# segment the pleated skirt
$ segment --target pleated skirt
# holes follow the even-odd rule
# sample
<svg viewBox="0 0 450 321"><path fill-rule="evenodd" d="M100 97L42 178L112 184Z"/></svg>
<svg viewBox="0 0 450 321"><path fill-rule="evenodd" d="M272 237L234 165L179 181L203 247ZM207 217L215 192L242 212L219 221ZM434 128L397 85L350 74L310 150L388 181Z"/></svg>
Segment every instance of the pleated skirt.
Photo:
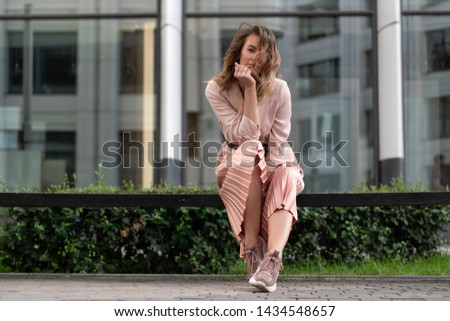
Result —
<svg viewBox="0 0 450 321"><path fill-rule="evenodd" d="M219 194L225 206L230 224L237 241L240 245L240 256L244 258L244 244L243 244L245 233L243 226L245 212L253 170L259 166L262 185L261 193L263 197L261 219L260 234L267 243L269 233L268 228L268 218L277 210L283 209L291 213L293 218L293 225L297 220L297 213L296 196L302 192L304 188L303 175L299 166L288 166L282 164L269 171L265 158L265 152L262 144L258 141L250 141L236 148L230 148L226 142L223 144L218 156L218 160L216 170L217 182L220 190Z"/></svg>

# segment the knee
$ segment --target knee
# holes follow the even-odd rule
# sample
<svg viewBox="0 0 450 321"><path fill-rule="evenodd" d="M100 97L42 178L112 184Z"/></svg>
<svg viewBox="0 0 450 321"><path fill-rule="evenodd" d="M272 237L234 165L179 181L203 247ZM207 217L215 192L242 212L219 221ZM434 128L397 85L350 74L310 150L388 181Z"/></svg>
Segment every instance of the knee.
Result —
<svg viewBox="0 0 450 321"><path fill-rule="evenodd" d="M297 181L298 171L294 168L282 166L278 166L275 170L273 176L273 180L285 184L291 184L296 185Z"/></svg>

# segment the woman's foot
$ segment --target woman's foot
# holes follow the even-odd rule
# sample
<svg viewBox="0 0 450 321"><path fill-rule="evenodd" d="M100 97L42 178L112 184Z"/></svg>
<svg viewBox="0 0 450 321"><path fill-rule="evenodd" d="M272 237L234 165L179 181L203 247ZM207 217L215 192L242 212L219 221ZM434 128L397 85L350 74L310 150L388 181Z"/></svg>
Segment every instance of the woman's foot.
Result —
<svg viewBox="0 0 450 321"><path fill-rule="evenodd" d="M275 250L272 254L268 253L265 256L254 275L251 278L249 282L252 285L264 291L271 292L276 291L276 284L279 272L283 267L281 259L279 257L279 252Z"/></svg>
<svg viewBox="0 0 450 321"><path fill-rule="evenodd" d="M259 240L257 244L253 246L244 248L245 256L245 262L247 263L248 275L249 279L252 278L258 268L260 264L264 258L264 254L266 251L267 245L265 240L260 236L259 235Z"/></svg>

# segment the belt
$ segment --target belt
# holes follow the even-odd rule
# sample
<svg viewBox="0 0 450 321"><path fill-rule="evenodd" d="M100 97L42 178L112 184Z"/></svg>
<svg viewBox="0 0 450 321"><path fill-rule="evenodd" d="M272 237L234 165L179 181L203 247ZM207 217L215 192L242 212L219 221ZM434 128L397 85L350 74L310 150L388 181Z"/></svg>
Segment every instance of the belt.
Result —
<svg viewBox="0 0 450 321"><path fill-rule="evenodd" d="M236 149L240 146L239 145L238 143L233 143L227 142L228 147L233 148L231 149ZM266 143L262 143L264 149L265 155L263 156L266 156L268 152L268 144Z"/></svg>
<svg viewBox="0 0 450 321"><path fill-rule="evenodd" d="M237 149L239 146L239 144L237 143L226 143L229 145L227 146L233 149Z"/></svg>

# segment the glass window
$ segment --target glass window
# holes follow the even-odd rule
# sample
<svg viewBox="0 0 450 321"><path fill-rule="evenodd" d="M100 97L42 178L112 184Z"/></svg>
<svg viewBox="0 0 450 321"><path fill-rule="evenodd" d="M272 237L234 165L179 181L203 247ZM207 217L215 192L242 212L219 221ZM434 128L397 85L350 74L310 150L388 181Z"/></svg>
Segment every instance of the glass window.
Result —
<svg viewBox="0 0 450 321"><path fill-rule="evenodd" d="M298 68L299 72L300 94L301 97L309 97L339 92L339 60L338 58L330 60L317 62L306 65L300 65Z"/></svg>
<svg viewBox="0 0 450 321"><path fill-rule="evenodd" d="M121 47L121 93L142 93L143 77L143 30L135 30L133 31L126 31L122 32Z"/></svg>
<svg viewBox="0 0 450 321"><path fill-rule="evenodd" d="M23 68L23 54L22 33L16 32L9 32L8 35L8 91L11 93L20 93L22 90Z"/></svg>
<svg viewBox="0 0 450 321"><path fill-rule="evenodd" d="M365 80L364 87L368 88L372 87L373 83L373 54L372 50L369 50L365 52L364 57L366 63L366 67L364 71L364 76L361 77Z"/></svg>
<svg viewBox="0 0 450 321"><path fill-rule="evenodd" d="M444 3L449 1L447 0L426 0L426 5L431 6Z"/></svg>
<svg viewBox="0 0 450 321"><path fill-rule="evenodd" d="M300 41L306 41L325 37L339 33L338 18L334 17L319 17L317 18L304 19L300 20Z"/></svg>
<svg viewBox="0 0 450 321"><path fill-rule="evenodd" d="M303 118L305 119L300 119L299 124L300 131L300 135L299 137L300 141L304 143L304 144L311 141L312 140L311 133L311 119L307 119Z"/></svg>
<svg viewBox="0 0 450 321"><path fill-rule="evenodd" d="M144 161L144 157L145 149L142 132L122 132L121 134L123 146L120 149L120 151L122 162L120 165L120 181L131 182L137 186L142 186L143 181L142 178L142 170L145 166Z"/></svg>
<svg viewBox="0 0 450 321"><path fill-rule="evenodd" d="M199 151L199 147L200 147L196 138L195 133L199 125L198 122L198 113L192 112L188 112L187 115L186 125L187 129L187 156L190 158L194 158L195 160L198 156Z"/></svg>
<svg viewBox="0 0 450 321"><path fill-rule="evenodd" d="M360 131L362 137L366 137L367 141L367 146L369 147L373 147L374 145L374 139L375 129L374 131L375 125L374 121L375 122L373 110L369 109L364 111L364 120L361 127Z"/></svg>
<svg viewBox="0 0 450 321"><path fill-rule="evenodd" d="M158 0L121 0L117 1L118 5L116 6L118 6L117 10L121 13L157 13L157 4ZM106 1L105 6L107 6L107 2Z"/></svg>
<svg viewBox="0 0 450 321"><path fill-rule="evenodd" d="M402 9L405 10L422 10L420 9L429 10L446 10L450 9L450 1L448 0L402 0Z"/></svg>
<svg viewBox="0 0 450 321"><path fill-rule="evenodd" d="M76 33L72 32L51 32L41 33L36 32L33 36L33 93L40 93L49 94L72 93L76 93L76 66L77 60ZM23 34L18 32L11 32L8 34L9 46L9 59L8 63L9 71L9 93L22 93L23 69Z"/></svg>
<svg viewBox="0 0 450 321"><path fill-rule="evenodd" d="M300 11L334 11L339 10L339 1L337 0L319 0L317 1L296 1L300 3L299 4L297 8Z"/></svg>
<svg viewBox="0 0 450 321"><path fill-rule="evenodd" d="M433 72L439 71L446 70L450 69L450 28L442 30L435 30L426 32L427 40L427 49L428 53L427 60L428 71Z"/></svg>
<svg viewBox="0 0 450 321"><path fill-rule="evenodd" d="M75 157L76 147L75 143L76 137L76 132L52 132L45 132L45 159L47 166L57 172L51 175L52 176L58 178L53 180L53 184L60 184L61 182L60 178L67 174L68 179L72 181L74 179L75 169ZM50 181L48 176L46 181Z"/></svg>
<svg viewBox="0 0 450 321"><path fill-rule="evenodd" d="M318 120L317 133L318 141L327 148L333 148L333 140L330 134L336 137L341 137L340 130L340 115L338 114L324 113L319 116Z"/></svg>
<svg viewBox="0 0 450 321"><path fill-rule="evenodd" d="M76 90L76 63L77 59L76 38L76 33L39 33L35 35L34 62L34 81L36 93L74 93Z"/></svg>
<svg viewBox="0 0 450 321"><path fill-rule="evenodd" d="M439 129L439 137L442 138L450 138L450 96L445 96L447 97L441 97L439 100L439 122L440 120Z"/></svg>

